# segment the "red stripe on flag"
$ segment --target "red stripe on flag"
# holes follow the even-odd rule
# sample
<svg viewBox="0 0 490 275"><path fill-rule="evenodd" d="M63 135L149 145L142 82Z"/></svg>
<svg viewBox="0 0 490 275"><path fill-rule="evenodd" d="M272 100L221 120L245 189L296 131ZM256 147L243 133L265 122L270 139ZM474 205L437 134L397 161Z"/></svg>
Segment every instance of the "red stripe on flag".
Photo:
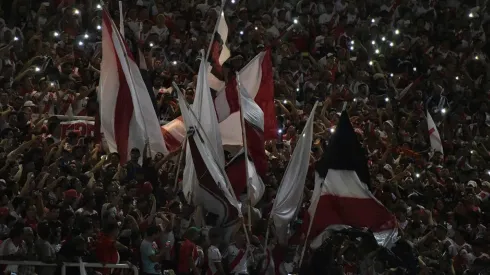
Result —
<svg viewBox="0 0 490 275"><path fill-rule="evenodd" d="M268 168L267 163L267 157L265 153L265 146L264 133L259 129L250 124L248 121L245 121L245 127L247 143L248 152L254 163L257 172L259 176L263 179L265 179Z"/></svg>
<svg viewBox="0 0 490 275"><path fill-rule="evenodd" d="M264 136L265 140L271 140L277 138L277 122L275 110L274 95L274 86L272 66L271 55L271 51L269 47L266 51L261 64L262 76L261 81L257 95L254 99L256 103L260 106L264 113Z"/></svg>
<svg viewBox="0 0 490 275"><path fill-rule="evenodd" d="M319 235L324 229L330 225L347 225L360 228L366 227L374 232L378 232L391 229L395 227L395 218L385 207L372 198L364 198L342 197L329 194L325 194L320 197L311 229L310 236L315 237ZM303 225L308 227L310 220L310 216L307 212Z"/></svg>
<svg viewBox="0 0 490 275"><path fill-rule="evenodd" d="M238 96L236 76L233 76L228 82L225 88L226 97L228 105L230 110L228 115L229 115L240 110L239 100Z"/></svg>
<svg viewBox="0 0 490 275"><path fill-rule="evenodd" d="M113 37L113 32L118 30L113 30L112 25L112 21L107 13L104 9L103 16L103 21L111 37L109 38L114 49L119 80L119 87L115 109L114 120L114 131L118 154L119 154L121 163L126 163L129 149L128 145L130 130L130 124L132 116L133 116L134 108L132 100L131 93L126 77L122 68L121 62L115 48ZM128 58L132 58L132 55L128 51ZM125 45L121 45L127 49ZM124 59L123 62L127 62Z"/></svg>
<svg viewBox="0 0 490 275"><path fill-rule="evenodd" d="M247 185L247 178L245 168L245 161L244 154L237 157L230 163L228 163L225 169L231 184L236 197L238 198L246 191Z"/></svg>

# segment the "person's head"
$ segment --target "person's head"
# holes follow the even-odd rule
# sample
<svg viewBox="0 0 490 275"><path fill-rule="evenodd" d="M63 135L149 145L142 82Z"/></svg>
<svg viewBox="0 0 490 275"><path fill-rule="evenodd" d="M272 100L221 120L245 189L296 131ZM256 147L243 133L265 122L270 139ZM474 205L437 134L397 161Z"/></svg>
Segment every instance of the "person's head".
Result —
<svg viewBox="0 0 490 275"><path fill-rule="evenodd" d="M208 234L210 242L213 245L219 245L221 242L223 237L222 234L221 229L217 228L211 228Z"/></svg>
<svg viewBox="0 0 490 275"><path fill-rule="evenodd" d="M201 231L199 228L195 227L190 227L185 231L183 236L184 238L189 240L193 242L195 242L199 239L201 235Z"/></svg>
<svg viewBox="0 0 490 275"><path fill-rule="evenodd" d="M20 245L23 239L24 231L24 226L14 225L10 232L9 237L16 246Z"/></svg>
<svg viewBox="0 0 490 275"><path fill-rule="evenodd" d="M34 240L34 233L32 228L30 227L24 227L23 230L23 240L28 244L32 244Z"/></svg>
<svg viewBox="0 0 490 275"><path fill-rule="evenodd" d="M441 241L446 239L447 235L447 228L446 228L442 225L438 225L435 230L435 237L439 240Z"/></svg>
<svg viewBox="0 0 490 275"><path fill-rule="evenodd" d="M118 153L114 152L115 153L111 153L109 157L111 165L118 165L120 162L120 155Z"/></svg>
<svg viewBox="0 0 490 275"><path fill-rule="evenodd" d="M161 231L160 227L156 226L149 226L146 232L146 239L150 241L154 241L158 240L160 235Z"/></svg>
<svg viewBox="0 0 490 275"><path fill-rule="evenodd" d="M119 235L120 230L118 224L113 222L109 223L107 223L104 228L104 234L113 238L113 239L117 239L117 238Z"/></svg>
<svg viewBox="0 0 490 275"><path fill-rule="evenodd" d="M140 150L137 148L133 148L130 153L131 161L136 162L138 161L141 156Z"/></svg>

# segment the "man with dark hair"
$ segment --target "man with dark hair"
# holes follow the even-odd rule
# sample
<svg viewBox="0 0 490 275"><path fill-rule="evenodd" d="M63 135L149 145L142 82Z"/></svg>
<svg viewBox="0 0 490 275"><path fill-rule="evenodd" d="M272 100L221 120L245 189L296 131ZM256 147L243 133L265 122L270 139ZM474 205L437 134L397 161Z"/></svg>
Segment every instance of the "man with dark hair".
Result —
<svg viewBox="0 0 490 275"><path fill-rule="evenodd" d="M117 241L119 234L119 226L115 223L108 223L105 227L103 232L97 240L96 247L96 252L97 260L104 263L116 264L119 263L120 257L118 250L125 251L129 249ZM111 270L108 268L104 268L98 272L100 272L105 275L106 274L110 274Z"/></svg>
<svg viewBox="0 0 490 275"><path fill-rule="evenodd" d="M219 228L212 228L209 232L209 240L211 245L208 249L208 274L217 275L226 275L222 264L222 257L220 252L218 248L223 239L222 233Z"/></svg>
<svg viewBox="0 0 490 275"><path fill-rule="evenodd" d="M198 253L197 248L195 243L199 238L201 232L199 228L195 227L191 227L186 230L183 236L183 240L180 244L178 255L177 271L179 275L198 275L199 273L196 266L196 261L198 258Z"/></svg>
<svg viewBox="0 0 490 275"><path fill-rule="evenodd" d="M159 252L156 242L159 238L161 231L159 227L155 226L150 226L146 231L146 236L141 243L140 247L140 251L142 263L141 267L143 275L154 275L161 274L161 263L164 259L168 251L165 247Z"/></svg>

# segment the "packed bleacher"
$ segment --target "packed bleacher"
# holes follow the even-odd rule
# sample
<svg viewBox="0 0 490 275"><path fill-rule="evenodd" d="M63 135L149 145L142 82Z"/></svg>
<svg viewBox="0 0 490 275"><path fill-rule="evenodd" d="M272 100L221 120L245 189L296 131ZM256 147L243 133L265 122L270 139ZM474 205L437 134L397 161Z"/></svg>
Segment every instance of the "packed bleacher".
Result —
<svg viewBox="0 0 490 275"><path fill-rule="evenodd" d="M137 267L140 274L214 275L439 274L490 274L490 88L490 40L490 12L485 1L431 0L322 0L227 0L223 2L212 0L105 0L13 0L0 3L0 273L8 275L55 274L106 275L134 272L130 269L61 267L66 263L126 264ZM51 265L37 266L32 261Z"/></svg>

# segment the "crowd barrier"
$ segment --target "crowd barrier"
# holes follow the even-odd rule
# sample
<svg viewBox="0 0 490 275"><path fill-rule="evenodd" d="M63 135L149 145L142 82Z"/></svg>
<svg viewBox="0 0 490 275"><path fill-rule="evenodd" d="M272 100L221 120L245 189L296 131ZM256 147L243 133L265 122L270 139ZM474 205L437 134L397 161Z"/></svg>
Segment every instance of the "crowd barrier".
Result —
<svg viewBox="0 0 490 275"><path fill-rule="evenodd" d="M139 275L139 271L137 266L126 264L105 264L99 263L77 262L63 262L61 266L61 275L66 275L66 267L79 267L83 264L84 267L89 268L101 268L122 269L132 269L134 275ZM0 265L33 266L47 266L56 267L58 264L51 264L38 261L8 261L0 260ZM21 273L17 275L22 275Z"/></svg>

